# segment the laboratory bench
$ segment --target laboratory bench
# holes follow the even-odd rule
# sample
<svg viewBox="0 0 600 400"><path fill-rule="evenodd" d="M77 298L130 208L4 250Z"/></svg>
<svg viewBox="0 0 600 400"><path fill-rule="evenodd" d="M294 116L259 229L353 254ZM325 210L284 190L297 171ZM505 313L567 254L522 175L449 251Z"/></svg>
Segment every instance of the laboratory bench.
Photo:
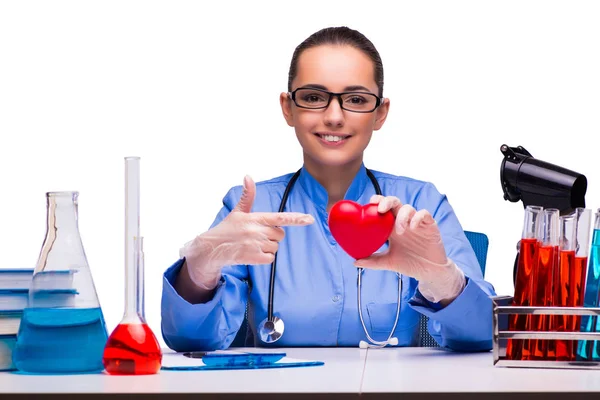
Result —
<svg viewBox="0 0 600 400"><path fill-rule="evenodd" d="M72 375L27 375L16 372L0 372L0 399L38 398L43 399L68 399L78 397L89 399L109 398L159 399L202 399L211 398L234 399L308 398L312 400L327 399L390 398L413 399L446 398L453 399L506 399L515 400L528 398L543 399L596 399L600 394L600 370L512 368L494 366L492 352L476 353L457 353L435 348L415 348L360 349L356 348L292 348L278 349L293 358L325 361L325 365L312 367L216 371L171 371L161 370L159 374L144 376L111 376L105 373Z"/></svg>

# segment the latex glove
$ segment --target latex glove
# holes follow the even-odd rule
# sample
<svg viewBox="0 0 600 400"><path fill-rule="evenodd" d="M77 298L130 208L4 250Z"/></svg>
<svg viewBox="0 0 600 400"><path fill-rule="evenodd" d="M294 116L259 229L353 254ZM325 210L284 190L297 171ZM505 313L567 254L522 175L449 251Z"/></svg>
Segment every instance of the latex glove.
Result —
<svg viewBox="0 0 600 400"><path fill-rule="evenodd" d="M251 212L256 192L255 182L247 175L243 183L243 192L240 200L233 210L216 226L187 243L180 251L180 258L185 257L191 280L198 286L206 290L213 290L220 280L222 268L227 265L241 264L245 265L258 264L269 264L273 262L274 256L278 249L278 243L283 239L285 234L281 226L300 226L312 224L315 220L311 215L302 213L288 212Z"/></svg>
<svg viewBox="0 0 600 400"><path fill-rule="evenodd" d="M416 211L411 205L403 205L397 197L374 195L369 202L378 204L378 212L384 213L391 209L396 218L394 228L389 238L389 246L386 252L373 254L369 257L356 261L355 266L359 267L390 270L413 277L419 281L418 289L425 298L432 302L441 302L445 305L449 303L461 293L466 283L464 273L447 257L439 229L435 220L427 210Z"/></svg>

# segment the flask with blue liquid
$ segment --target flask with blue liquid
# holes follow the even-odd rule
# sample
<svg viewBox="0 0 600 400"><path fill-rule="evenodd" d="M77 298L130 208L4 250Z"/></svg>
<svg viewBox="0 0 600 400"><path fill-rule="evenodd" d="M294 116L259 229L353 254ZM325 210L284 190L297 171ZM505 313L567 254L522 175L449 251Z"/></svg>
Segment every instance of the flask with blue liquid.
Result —
<svg viewBox="0 0 600 400"><path fill-rule="evenodd" d="M103 350L108 337L103 316L81 239L78 226L78 192L47 192L47 230L30 287L28 303L24 310L13 355L13 361L17 369L26 373L78 373L99 372L104 369L102 361Z"/></svg>

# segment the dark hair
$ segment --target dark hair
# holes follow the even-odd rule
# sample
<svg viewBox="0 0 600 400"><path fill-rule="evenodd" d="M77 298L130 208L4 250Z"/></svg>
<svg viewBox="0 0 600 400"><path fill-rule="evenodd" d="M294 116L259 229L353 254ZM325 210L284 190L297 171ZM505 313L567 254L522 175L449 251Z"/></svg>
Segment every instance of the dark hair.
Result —
<svg viewBox="0 0 600 400"><path fill-rule="evenodd" d="M343 26L341 27L332 27L323 29L315 33L310 36L297 46L293 54L288 76L288 91L292 90L291 86L293 80L297 74L298 60L304 50L322 45L346 45L351 46L363 52L373 61L375 81L378 87L380 98L383 94L383 64L380 55L372 42L361 33L347 27Z"/></svg>

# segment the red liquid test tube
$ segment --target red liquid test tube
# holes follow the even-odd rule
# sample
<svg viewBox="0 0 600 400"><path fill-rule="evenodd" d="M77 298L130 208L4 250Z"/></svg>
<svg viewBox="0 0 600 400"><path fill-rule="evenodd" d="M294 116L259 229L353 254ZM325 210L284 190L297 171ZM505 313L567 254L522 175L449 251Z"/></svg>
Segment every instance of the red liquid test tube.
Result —
<svg viewBox="0 0 600 400"><path fill-rule="evenodd" d="M560 216L559 261L554 270L554 291L553 306L560 307L568 307L572 301L571 298L571 275L574 268L576 252L576 227L577 221L575 215ZM555 359L559 361L570 361L573 357L573 341L569 340L551 340L548 344L548 359ZM571 326L571 317L566 315L551 315L551 330L559 332L566 332L570 330Z"/></svg>
<svg viewBox="0 0 600 400"><path fill-rule="evenodd" d="M540 246L538 250L538 261L532 274L532 306L547 307L552 305L553 299L553 273L558 260L559 253L558 249L559 245L559 210L551 208L543 210L544 218L544 224L542 230L542 236ZM543 360L548 358L553 359L553 355L548 356L548 340L533 339L529 341L530 360ZM550 330L550 315L531 315L527 320L526 330L545 332Z"/></svg>
<svg viewBox="0 0 600 400"><path fill-rule="evenodd" d="M527 306L531 305L532 284L532 274L538 259L538 250L539 240L543 223L543 208L538 206L526 206L525 211L523 229L519 249L515 287L515 291L513 299L513 306ZM529 340L515 339L508 339L506 355L507 359L516 360L529 359ZM526 327L527 315L509 315L509 331L524 331Z"/></svg>
<svg viewBox="0 0 600 400"><path fill-rule="evenodd" d="M584 303L585 279L586 281L588 263L590 239L591 219L592 214L590 209L580 208L576 208L575 215L577 220L576 235L576 254L574 266L571 272L571 276L570 297L571 301L569 305L572 307L583 307ZM571 331L576 332L580 332L581 316L571 316Z"/></svg>

